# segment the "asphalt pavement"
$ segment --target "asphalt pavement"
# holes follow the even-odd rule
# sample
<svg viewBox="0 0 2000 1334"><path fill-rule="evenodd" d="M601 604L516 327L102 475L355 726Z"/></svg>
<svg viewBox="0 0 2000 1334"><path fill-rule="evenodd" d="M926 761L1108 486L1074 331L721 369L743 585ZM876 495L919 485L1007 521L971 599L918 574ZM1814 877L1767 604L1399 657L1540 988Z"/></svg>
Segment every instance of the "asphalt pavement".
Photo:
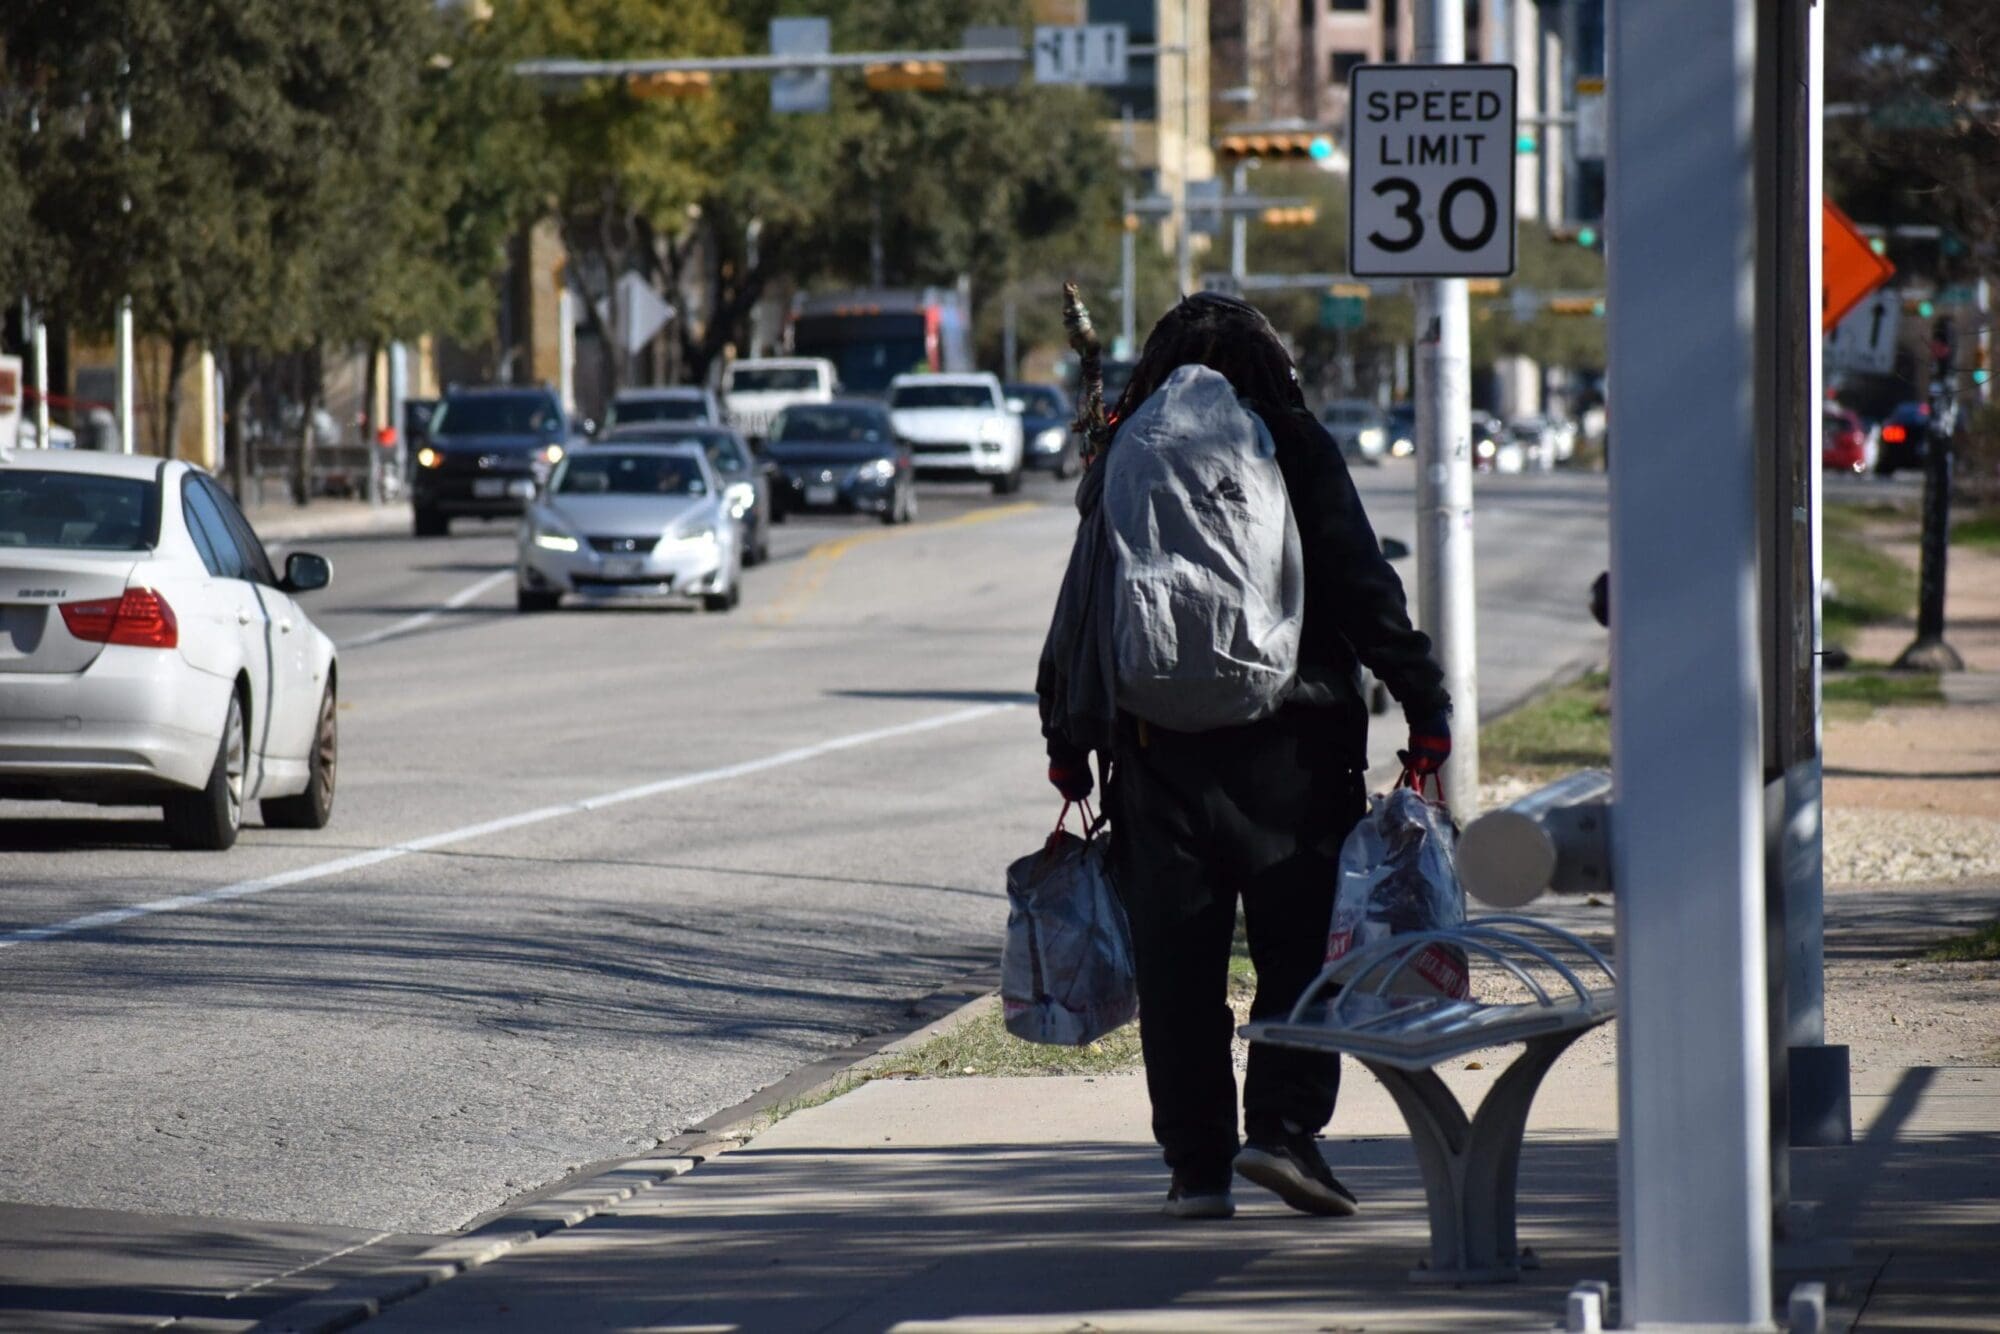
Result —
<svg viewBox="0 0 2000 1334"><path fill-rule="evenodd" d="M377 535L295 541L332 557L336 583L306 605L341 648L341 775L333 824L319 833L251 829L224 855L169 852L149 812L0 802L0 989L9 1035L0 1057L0 1327L251 1320L378 1252L412 1249L589 1166L638 1154L860 1038L909 1026L912 1002L991 972L1005 915L1000 868L1043 835L1052 815L1028 691L1074 517L1064 487L1034 479L1022 496L994 499L975 487L926 487L918 526L801 518L774 530L775 560L749 575L743 607L730 614L615 608L521 617L512 608L510 528L470 525L441 542ZM1606 547L1602 476L1480 479L1481 711L1489 714L1603 652L1583 606ZM1410 539L1415 476L1394 463L1359 478L1381 531ZM1374 750L1384 755L1403 739L1393 718Z"/></svg>

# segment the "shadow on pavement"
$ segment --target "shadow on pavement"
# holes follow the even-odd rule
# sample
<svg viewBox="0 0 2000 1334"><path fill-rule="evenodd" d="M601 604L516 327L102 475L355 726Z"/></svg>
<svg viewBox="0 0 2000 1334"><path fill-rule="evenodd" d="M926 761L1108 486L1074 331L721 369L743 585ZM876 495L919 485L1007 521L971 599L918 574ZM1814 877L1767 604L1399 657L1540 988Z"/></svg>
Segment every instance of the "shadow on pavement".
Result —
<svg viewBox="0 0 2000 1334"><path fill-rule="evenodd" d="M825 692L828 697L918 702L935 702L977 704L988 703L1033 706L1038 702L1037 695L1025 692L940 689L924 690L838 689Z"/></svg>

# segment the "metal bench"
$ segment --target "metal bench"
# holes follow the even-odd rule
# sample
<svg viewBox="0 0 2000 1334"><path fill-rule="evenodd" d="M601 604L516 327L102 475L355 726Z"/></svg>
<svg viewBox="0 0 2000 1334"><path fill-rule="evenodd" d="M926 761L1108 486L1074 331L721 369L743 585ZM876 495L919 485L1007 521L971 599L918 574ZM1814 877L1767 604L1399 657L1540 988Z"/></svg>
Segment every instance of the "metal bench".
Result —
<svg viewBox="0 0 2000 1334"><path fill-rule="evenodd" d="M1534 1257L1516 1245L1516 1198L1519 1158L1531 1102L1549 1069L1574 1040L1616 1014L1616 979L1612 966L1595 948L1569 932L1524 917L1493 914L1454 929L1397 935L1346 955L1323 970L1286 1019L1250 1023L1240 1030L1248 1041L1354 1056L1390 1091L1410 1129L1424 1181L1431 1223L1430 1256L1411 1276L1422 1282L1468 1284L1516 1281ZM1463 949L1471 962L1504 972L1528 992L1525 1000L1487 1003L1394 992L1422 950L1433 943ZM1520 1042L1526 1049L1504 1071L1470 1118L1435 1069L1438 1064L1485 1049Z"/></svg>

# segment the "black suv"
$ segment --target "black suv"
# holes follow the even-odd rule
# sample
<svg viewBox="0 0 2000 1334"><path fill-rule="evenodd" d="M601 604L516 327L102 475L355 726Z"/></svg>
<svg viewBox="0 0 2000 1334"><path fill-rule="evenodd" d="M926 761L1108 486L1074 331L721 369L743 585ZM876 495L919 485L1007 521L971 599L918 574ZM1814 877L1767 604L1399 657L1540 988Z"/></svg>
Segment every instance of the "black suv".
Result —
<svg viewBox="0 0 2000 1334"><path fill-rule="evenodd" d="M540 478L561 458L568 443L567 420L555 393L537 387L452 390L438 405L427 426L425 442L413 459L411 486L415 533L417 537L445 536L452 516L503 517L522 514Z"/></svg>

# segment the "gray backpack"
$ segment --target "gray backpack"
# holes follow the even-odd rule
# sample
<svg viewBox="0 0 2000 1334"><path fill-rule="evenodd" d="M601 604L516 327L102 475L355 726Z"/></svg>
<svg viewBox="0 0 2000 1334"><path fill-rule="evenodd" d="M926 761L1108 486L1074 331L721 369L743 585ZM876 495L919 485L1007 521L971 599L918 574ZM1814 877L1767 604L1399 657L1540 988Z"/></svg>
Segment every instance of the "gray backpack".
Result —
<svg viewBox="0 0 2000 1334"><path fill-rule="evenodd" d="M1125 422L1104 458L1103 513L1117 570L1111 617L1118 707L1169 731L1198 732L1251 722L1271 715L1285 702L1295 684L1304 599L1302 546L1269 431L1257 416L1242 406L1227 379L1209 367L1181 366Z"/></svg>

